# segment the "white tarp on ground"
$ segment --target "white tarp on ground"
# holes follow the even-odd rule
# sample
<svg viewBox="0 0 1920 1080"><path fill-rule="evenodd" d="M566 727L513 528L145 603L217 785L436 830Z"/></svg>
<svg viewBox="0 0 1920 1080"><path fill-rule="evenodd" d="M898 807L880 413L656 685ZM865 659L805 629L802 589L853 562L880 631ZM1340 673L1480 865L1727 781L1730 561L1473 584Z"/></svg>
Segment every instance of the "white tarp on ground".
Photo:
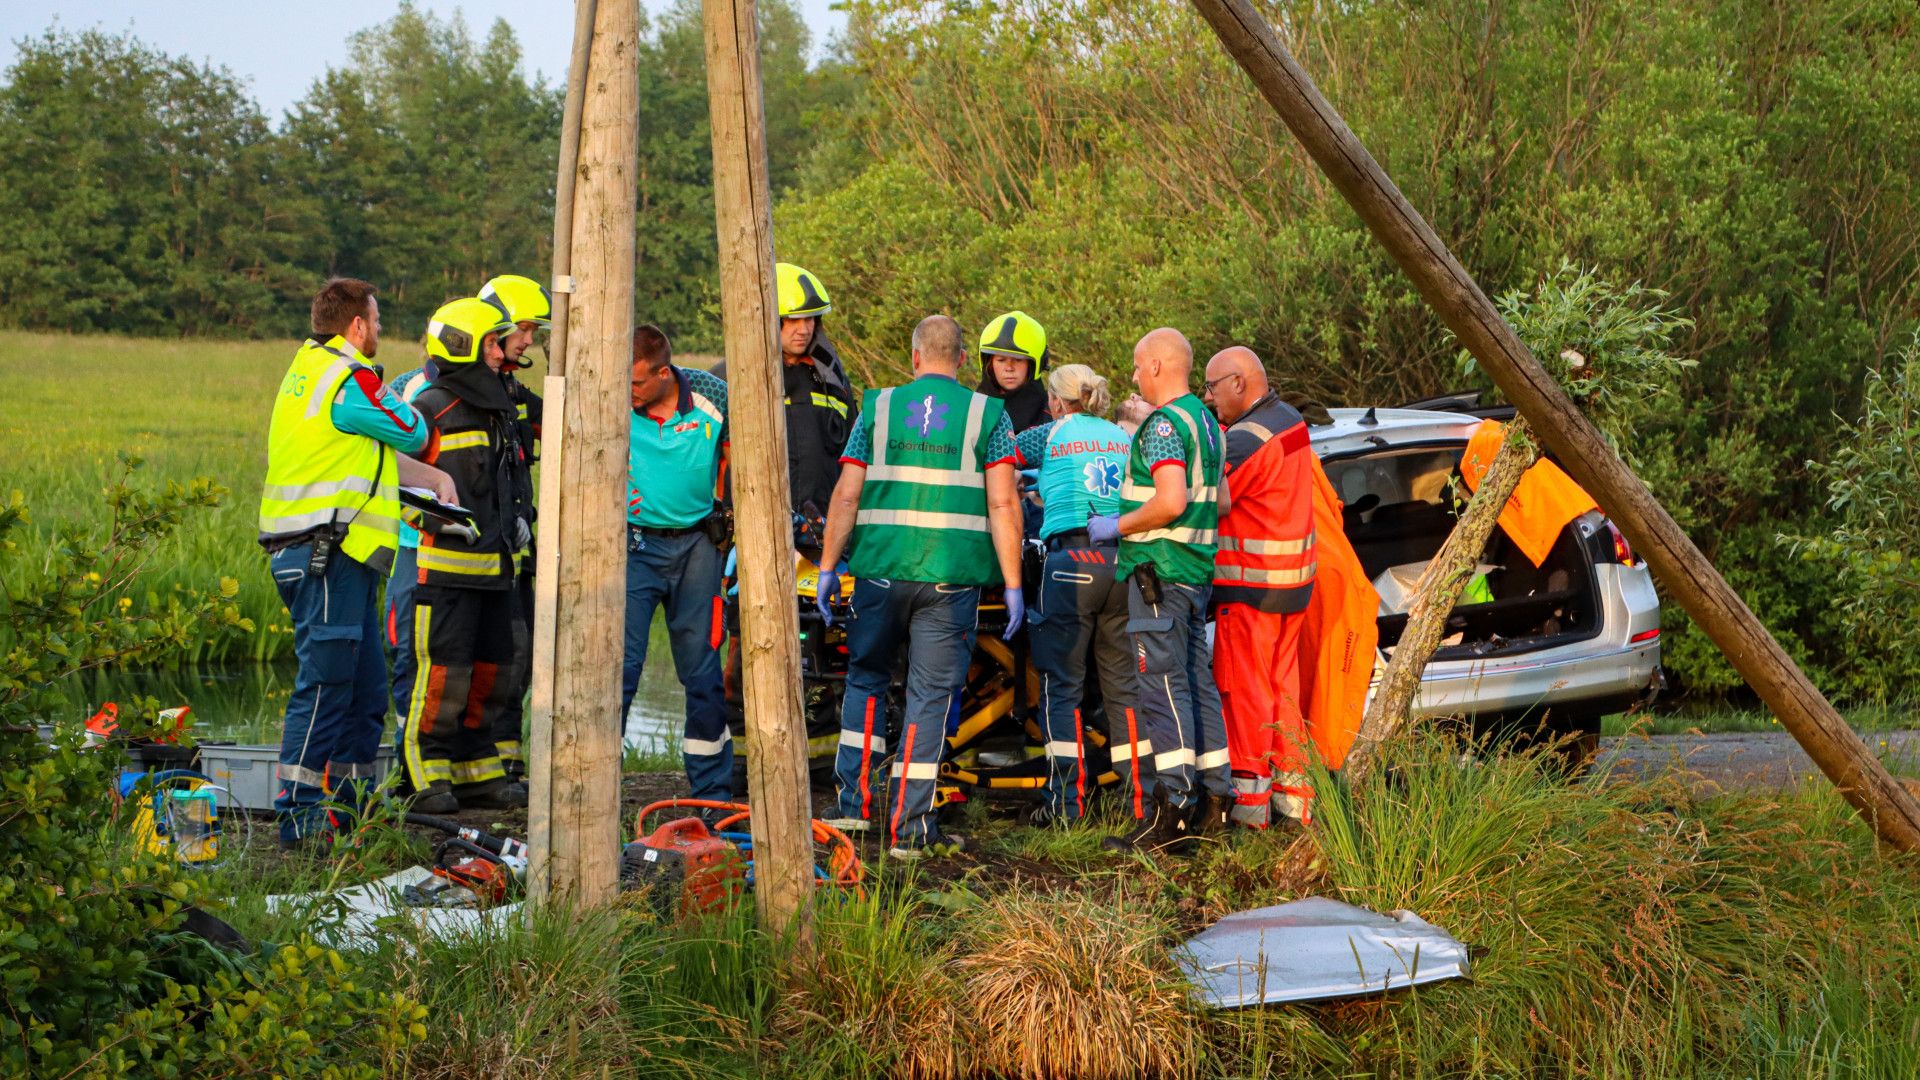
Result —
<svg viewBox="0 0 1920 1080"><path fill-rule="evenodd" d="M414 866L365 884L330 892L272 895L265 900L269 912L306 913L316 940L335 948L354 949L375 947L381 938L406 937L421 934L440 940L453 940L485 935L498 931L519 918L521 905L517 903L485 909L471 908L411 907L401 902L401 893L407 886L431 883L437 880L425 867Z"/></svg>
<svg viewBox="0 0 1920 1080"><path fill-rule="evenodd" d="M1229 915L1178 947L1174 957L1202 1000L1215 1007L1230 1008L1266 1003L1311 1001L1375 993L1469 975L1467 947L1441 929L1404 910L1385 915L1329 899L1316 897Z"/></svg>

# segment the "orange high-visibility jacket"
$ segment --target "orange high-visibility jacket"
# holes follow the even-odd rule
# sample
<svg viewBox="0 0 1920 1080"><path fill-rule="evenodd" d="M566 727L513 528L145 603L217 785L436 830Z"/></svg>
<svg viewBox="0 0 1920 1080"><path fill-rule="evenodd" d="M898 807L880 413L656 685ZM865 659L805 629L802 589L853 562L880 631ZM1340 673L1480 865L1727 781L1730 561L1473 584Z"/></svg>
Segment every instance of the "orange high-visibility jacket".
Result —
<svg viewBox="0 0 1920 1080"><path fill-rule="evenodd" d="M1498 524L1536 568L1543 564L1564 528L1583 513L1598 508L1596 501L1554 463L1543 457L1528 469L1498 519ZM1505 439L1505 426L1489 419L1475 428L1459 467L1469 490L1475 490Z"/></svg>
<svg viewBox="0 0 1920 1080"><path fill-rule="evenodd" d="M1304 610L1313 591L1316 564L1309 461L1313 459L1307 426L1297 411L1270 393L1254 404L1226 433L1225 475L1230 499L1229 512L1220 519L1211 604L1243 603L1266 613L1289 613Z"/></svg>
<svg viewBox="0 0 1920 1080"><path fill-rule="evenodd" d="M1377 655L1379 598L1343 531L1342 504L1315 455L1306 454L1313 486L1311 509L1317 541L1317 583L1306 611L1302 637L1301 688L1309 736L1323 762L1331 769L1339 769L1361 726Z"/></svg>

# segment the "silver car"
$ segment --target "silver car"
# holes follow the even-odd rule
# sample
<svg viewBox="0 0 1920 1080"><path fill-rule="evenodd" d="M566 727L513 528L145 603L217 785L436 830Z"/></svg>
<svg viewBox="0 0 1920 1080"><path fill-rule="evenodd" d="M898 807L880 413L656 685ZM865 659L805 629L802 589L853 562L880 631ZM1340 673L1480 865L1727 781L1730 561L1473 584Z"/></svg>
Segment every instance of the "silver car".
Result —
<svg viewBox="0 0 1920 1080"><path fill-rule="evenodd" d="M1661 687L1659 603L1651 577L1616 528L1596 510L1569 523L1544 563L1537 568L1500 529L1489 542L1479 574L1449 619L1446 637L1426 668L1416 712L1469 718L1477 734L1508 727L1580 734L1583 751L1596 745L1601 717L1649 699ZM1379 675L1407 620L1399 601L1453 528L1456 469L1480 415L1431 408L1331 409L1333 423L1310 428L1311 441L1336 492L1344 502L1344 528L1366 572L1382 595ZM1463 410L1474 402L1456 398L1437 400Z"/></svg>

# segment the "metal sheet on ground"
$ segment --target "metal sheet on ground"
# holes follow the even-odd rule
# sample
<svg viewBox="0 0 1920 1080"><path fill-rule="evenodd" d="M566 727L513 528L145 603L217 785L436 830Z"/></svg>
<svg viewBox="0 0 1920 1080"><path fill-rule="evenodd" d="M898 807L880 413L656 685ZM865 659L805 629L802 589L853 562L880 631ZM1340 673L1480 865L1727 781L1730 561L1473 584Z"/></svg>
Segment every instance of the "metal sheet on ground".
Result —
<svg viewBox="0 0 1920 1080"><path fill-rule="evenodd" d="M1226 916L1175 950L1174 958L1203 1001L1217 1008L1232 1008L1268 1003L1314 1001L1377 993L1469 975L1468 949L1463 943L1409 911L1395 911L1385 915L1329 899L1314 897Z"/></svg>
<svg viewBox="0 0 1920 1080"><path fill-rule="evenodd" d="M265 899L268 911L304 913L317 941L338 949L371 949L383 938L405 938L418 933L443 941L493 936L521 919L521 903L485 908L410 907L399 900L406 886L426 884L436 880L426 867L413 866L368 883L332 892L272 895Z"/></svg>

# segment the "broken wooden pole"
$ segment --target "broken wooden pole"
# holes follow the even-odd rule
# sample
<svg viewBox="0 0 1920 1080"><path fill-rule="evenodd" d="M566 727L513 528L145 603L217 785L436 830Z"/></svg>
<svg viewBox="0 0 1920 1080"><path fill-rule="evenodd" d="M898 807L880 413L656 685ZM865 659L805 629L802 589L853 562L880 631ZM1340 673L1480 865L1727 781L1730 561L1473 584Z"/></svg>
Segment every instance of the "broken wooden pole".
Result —
<svg viewBox="0 0 1920 1080"><path fill-rule="evenodd" d="M623 493L627 485L635 243L639 15L637 0L599 0L593 12L590 60L568 78L584 80L571 242L571 302L567 309L565 376L550 382L544 414L540 503L541 551L536 608L551 612L544 628L536 624L529 806L532 896L588 906L615 898L620 841L619 797L621 746L617 716L625 608L626 540Z"/></svg>
<svg viewBox="0 0 1920 1080"><path fill-rule="evenodd" d="M1537 456L1523 419L1509 425L1504 440L1452 531L1426 567L1412 592L1405 628L1367 709L1359 732L1344 760L1343 772L1350 785L1359 785L1380 746L1394 738L1409 722L1424 670L1443 637L1448 618L1470 579L1507 503Z"/></svg>
<svg viewBox="0 0 1920 1080"><path fill-rule="evenodd" d="M1653 569L1665 589L1717 645L1809 755L1883 840L1906 851L1920 851L1920 803L1898 784L1738 596L1526 348L1469 275L1343 121L1248 0L1192 0L1230 54L1452 332L1484 368L1563 466L1600 504Z"/></svg>
<svg viewBox="0 0 1920 1080"><path fill-rule="evenodd" d="M705 0L704 15L725 356L727 360L732 493L736 514L743 669L742 686L755 865L755 892L762 926L775 935L806 941L805 915L813 895L813 857L783 396L783 378L776 317L770 194L755 0Z"/></svg>

